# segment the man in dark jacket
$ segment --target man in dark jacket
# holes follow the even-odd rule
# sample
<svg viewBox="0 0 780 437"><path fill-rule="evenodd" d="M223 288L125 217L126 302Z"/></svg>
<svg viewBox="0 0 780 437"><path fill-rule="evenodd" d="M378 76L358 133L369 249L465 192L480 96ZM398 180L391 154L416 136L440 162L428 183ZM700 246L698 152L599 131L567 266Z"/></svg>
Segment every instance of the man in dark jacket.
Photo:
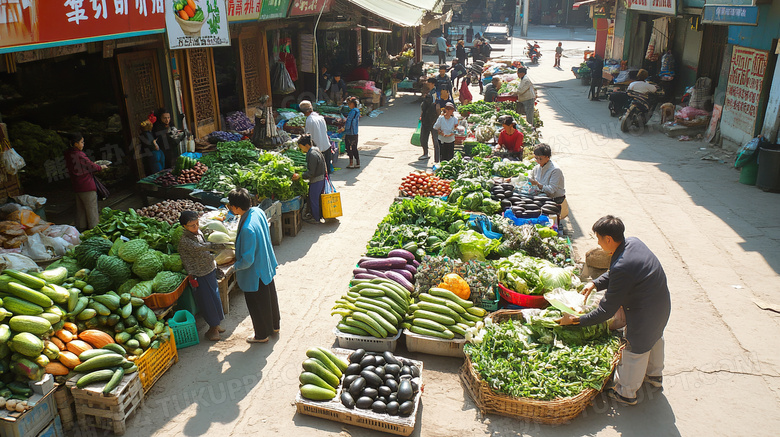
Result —
<svg viewBox="0 0 780 437"><path fill-rule="evenodd" d="M607 290L597 309L581 317L565 314L559 322L562 325L577 324L581 326L599 325L616 315L615 320L625 317L625 336L628 343L622 354L621 361L614 376L615 386L608 390L608 395L622 404L633 405L637 403L636 393L644 382L658 388L662 387L662 375L664 355L664 345L663 332L670 316L671 305L666 276L659 261L646 245L636 238L624 238L624 225L619 218L609 215L598 220L592 228L602 249L611 254L610 270L583 288L587 296L592 290Z"/></svg>
<svg viewBox="0 0 780 437"><path fill-rule="evenodd" d="M591 72L591 83L590 85L589 96L592 101L600 101L600 95L603 79L603 70L604 64L602 59L597 55L591 56L586 64Z"/></svg>
<svg viewBox="0 0 780 437"><path fill-rule="evenodd" d="M423 101L421 105L421 115L420 119L421 123L420 137L421 145L423 149L423 155L419 157L419 160L429 160L428 149L428 138L431 136L435 151L439 147L436 132L433 127L438 118L439 114L436 104L438 98L436 90L437 78L430 78L423 84Z"/></svg>

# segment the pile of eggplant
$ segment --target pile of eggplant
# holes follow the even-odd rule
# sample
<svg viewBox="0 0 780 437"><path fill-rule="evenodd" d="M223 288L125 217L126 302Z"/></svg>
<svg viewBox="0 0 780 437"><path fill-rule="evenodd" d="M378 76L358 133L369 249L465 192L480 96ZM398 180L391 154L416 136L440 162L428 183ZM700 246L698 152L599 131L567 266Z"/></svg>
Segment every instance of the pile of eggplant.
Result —
<svg viewBox="0 0 780 437"><path fill-rule="evenodd" d="M527 194L514 192L514 185L507 183L493 185L492 194L492 199L501 202L503 212L510 208L515 216L515 217L524 219L537 218L541 215L548 216L552 214L556 215L560 214L561 207L553 200L545 195L532 196Z"/></svg>
<svg viewBox="0 0 780 437"><path fill-rule="evenodd" d="M410 416L414 410L414 399L419 391L420 369L409 360L404 358L398 358L388 351L381 353L366 352L362 349L358 349L349 356L349 365L344 372L344 378L342 383L341 402L347 408L369 409L376 413L394 416Z"/></svg>

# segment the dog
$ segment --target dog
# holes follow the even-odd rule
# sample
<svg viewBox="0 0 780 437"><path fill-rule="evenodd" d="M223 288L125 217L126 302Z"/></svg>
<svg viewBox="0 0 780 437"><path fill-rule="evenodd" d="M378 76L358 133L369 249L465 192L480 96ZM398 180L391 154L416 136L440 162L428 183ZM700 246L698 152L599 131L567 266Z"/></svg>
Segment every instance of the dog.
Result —
<svg viewBox="0 0 780 437"><path fill-rule="evenodd" d="M663 124L667 122L667 121L674 122L674 117L675 105L672 103L664 103L661 107L661 123Z"/></svg>

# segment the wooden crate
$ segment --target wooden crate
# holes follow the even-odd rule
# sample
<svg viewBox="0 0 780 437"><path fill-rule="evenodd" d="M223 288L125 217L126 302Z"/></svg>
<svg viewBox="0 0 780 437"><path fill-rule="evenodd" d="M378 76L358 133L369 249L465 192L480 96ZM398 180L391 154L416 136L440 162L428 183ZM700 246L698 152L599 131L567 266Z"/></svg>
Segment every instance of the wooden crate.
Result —
<svg viewBox="0 0 780 437"><path fill-rule="evenodd" d="M284 235L287 236L295 237L302 228L302 214L300 209L282 214L282 227Z"/></svg>
<svg viewBox="0 0 780 437"><path fill-rule="evenodd" d="M102 390L106 382L92 384L82 389L76 388L76 381L83 375L78 374L65 383L70 389L76 405L76 415L79 425L83 427L106 429L118 435L124 434L126 430L126 421L135 411L143 399L143 388L137 372L130 375L126 375L114 391L107 396L102 394Z"/></svg>
<svg viewBox="0 0 780 437"><path fill-rule="evenodd" d="M222 279L218 281L218 289L220 297L224 314L227 315L229 314L229 295L236 287L236 282L235 271L231 266L227 269L222 269L225 275Z"/></svg>
<svg viewBox="0 0 780 437"><path fill-rule="evenodd" d="M75 410L74 399L69 388L63 384L55 389L54 397L63 428L64 430L68 431L74 427L76 417Z"/></svg>

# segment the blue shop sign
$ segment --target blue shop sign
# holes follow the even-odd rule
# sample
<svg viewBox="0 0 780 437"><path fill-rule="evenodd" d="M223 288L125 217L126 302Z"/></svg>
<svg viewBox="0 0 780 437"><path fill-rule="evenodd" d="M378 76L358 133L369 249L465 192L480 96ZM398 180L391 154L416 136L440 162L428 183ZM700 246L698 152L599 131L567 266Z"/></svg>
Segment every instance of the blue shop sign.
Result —
<svg viewBox="0 0 780 437"><path fill-rule="evenodd" d="M758 22L758 6L722 5L705 5L703 11L701 23L729 24L734 25L749 25L756 26Z"/></svg>

